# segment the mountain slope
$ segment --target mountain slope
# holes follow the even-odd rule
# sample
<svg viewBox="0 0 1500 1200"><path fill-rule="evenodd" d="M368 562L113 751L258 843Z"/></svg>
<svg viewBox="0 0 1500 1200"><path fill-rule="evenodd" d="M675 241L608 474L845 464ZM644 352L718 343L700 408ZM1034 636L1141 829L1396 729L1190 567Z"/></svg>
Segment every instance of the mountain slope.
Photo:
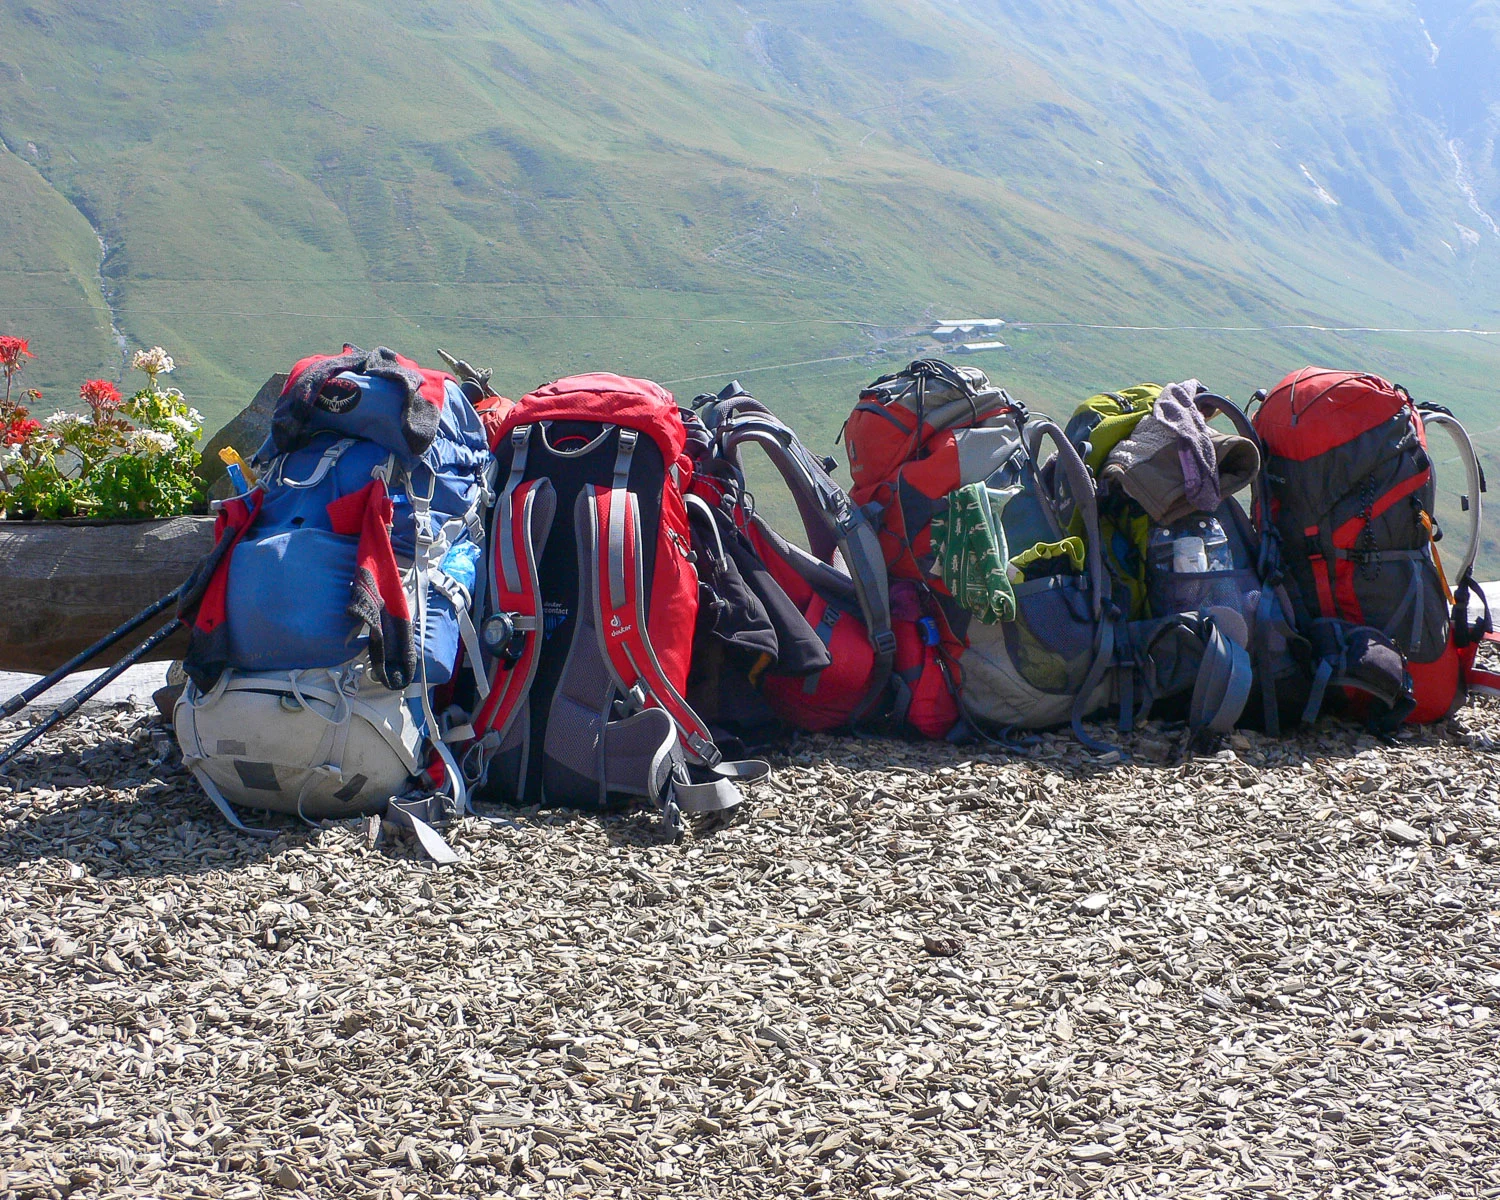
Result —
<svg viewBox="0 0 1500 1200"><path fill-rule="evenodd" d="M1469 107L1433 66L1418 9L1390 0L1111 0L830 0L826 3L629 0L414 0L286 5L0 0L0 136L10 151L0 177L9 216L0 228L0 325L30 333L42 357L32 376L52 388L118 367L86 222L109 244L103 278L120 327L134 343L169 345L182 365L177 379L214 418L226 418L268 372L308 349L346 339L390 343L430 360L439 344L492 363L511 392L565 371L603 367L655 375L685 391L743 371L818 442L832 437L854 384L922 349L907 333L932 316L996 313L1028 324L989 369L1043 408L1062 411L1078 394L1138 377L1197 374L1238 396L1310 358L1368 363L1486 418L1495 355L1482 340L1339 335L1278 326L1495 327L1499 241L1478 217L1496 181L1486 78ZM1427 23L1432 38L1465 48L1493 24L1494 0L1477 0L1462 21ZM1075 325L1248 327L1237 333L1080 330ZM1448 142L1460 139L1474 195L1459 186Z"/></svg>

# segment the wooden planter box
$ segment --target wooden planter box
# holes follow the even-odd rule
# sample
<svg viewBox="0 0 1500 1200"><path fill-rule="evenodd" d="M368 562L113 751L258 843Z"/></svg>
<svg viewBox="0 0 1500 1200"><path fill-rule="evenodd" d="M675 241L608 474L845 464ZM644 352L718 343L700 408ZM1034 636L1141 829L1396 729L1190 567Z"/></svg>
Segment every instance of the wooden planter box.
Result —
<svg viewBox="0 0 1500 1200"><path fill-rule="evenodd" d="M0 521L0 670L45 674L182 583L213 544L214 517L192 516L152 521ZM145 638L157 626L152 623L89 665L107 666ZM154 656L159 659L179 658L187 646L185 634L166 641Z"/></svg>

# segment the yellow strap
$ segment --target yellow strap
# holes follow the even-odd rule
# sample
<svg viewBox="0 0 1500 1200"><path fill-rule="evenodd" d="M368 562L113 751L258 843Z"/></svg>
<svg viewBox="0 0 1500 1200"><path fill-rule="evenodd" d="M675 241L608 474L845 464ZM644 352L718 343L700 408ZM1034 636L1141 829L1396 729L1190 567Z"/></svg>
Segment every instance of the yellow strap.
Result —
<svg viewBox="0 0 1500 1200"><path fill-rule="evenodd" d="M1455 603L1455 597L1448 582L1436 541L1434 537L1434 524L1429 514L1425 511L1420 511L1420 518L1429 538L1429 547L1435 568L1442 584L1447 601L1450 607Z"/></svg>
<svg viewBox="0 0 1500 1200"><path fill-rule="evenodd" d="M748 680L753 689L759 686L761 677L764 672L774 660L770 654L762 653L748 673Z"/></svg>

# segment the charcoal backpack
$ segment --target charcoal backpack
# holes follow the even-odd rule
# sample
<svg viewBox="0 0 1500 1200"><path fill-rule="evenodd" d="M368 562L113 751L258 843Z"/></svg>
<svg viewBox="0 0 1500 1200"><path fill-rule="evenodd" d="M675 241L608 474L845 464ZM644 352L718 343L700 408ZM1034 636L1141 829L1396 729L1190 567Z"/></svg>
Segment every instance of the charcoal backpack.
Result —
<svg viewBox="0 0 1500 1200"><path fill-rule="evenodd" d="M765 776L765 763L725 762L709 728L684 699L700 592L684 498L693 478L683 417L669 392L652 382L600 373L565 378L529 394L504 413L493 434L498 488L483 570L483 695L476 697L461 766L478 799L600 808L643 797L660 804L667 824L675 829L683 813L726 810L742 800L737 784Z"/></svg>
<svg viewBox="0 0 1500 1200"><path fill-rule="evenodd" d="M477 662L479 644L471 613L493 465L476 412L456 381L382 348L370 353L346 345L342 354L310 357L295 364L275 409L271 436L255 457L260 476L248 491L218 504L215 547L190 580L180 612L192 632L184 665L190 680L175 708L174 724L187 766L229 821L243 828L234 806L329 819L377 811L416 784L444 789L460 811L467 801L433 698L452 683L465 650Z"/></svg>
<svg viewBox="0 0 1500 1200"><path fill-rule="evenodd" d="M1461 424L1445 409L1416 403L1406 390L1373 375L1308 367L1285 378L1266 395L1253 421L1269 455L1270 508L1284 550L1283 561L1300 628L1312 632L1338 621L1377 629L1403 652L1414 692L1406 719L1414 723L1441 720L1461 705L1472 687L1492 688L1500 679L1473 666L1478 644L1491 629L1488 607L1471 574L1478 548L1485 481L1471 443ZM1462 505L1469 524L1467 550L1461 561L1446 567L1438 546L1435 465L1427 443L1431 429L1442 429L1455 444L1466 475ZM1319 671L1318 689L1339 684L1330 662Z"/></svg>
<svg viewBox="0 0 1500 1200"><path fill-rule="evenodd" d="M884 716L905 685L894 672L898 648L890 613L886 568L874 528L829 474L831 463L812 454L789 427L735 381L717 393L697 396L689 422L694 474L687 506L704 594L690 687L697 706L709 719L739 737L769 734L774 727L826 731L872 722ZM745 448L758 447L774 467L796 510L807 549L775 530L747 484Z"/></svg>

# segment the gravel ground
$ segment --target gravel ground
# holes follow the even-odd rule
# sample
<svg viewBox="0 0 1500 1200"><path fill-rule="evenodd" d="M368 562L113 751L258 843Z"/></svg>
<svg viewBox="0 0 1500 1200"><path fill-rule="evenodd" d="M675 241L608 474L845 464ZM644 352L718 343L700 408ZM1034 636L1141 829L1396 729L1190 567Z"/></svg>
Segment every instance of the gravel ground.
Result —
<svg viewBox="0 0 1500 1200"><path fill-rule="evenodd" d="M466 862L439 869L403 845L372 847L360 822L251 839L222 826L139 709L93 710L0 782L0 934L9 956L0 993L0 1193L9 1196L539 1196L1500 1196L1500 898L1500 704L1483 700L1447 725L1385 745L1333 723L1280 743L1240 734L1216 756L1175 763L1176 734L1152 726L1129 741L1130 765L1090 764L1066 738L1048 739L1027 759L887 741L814 739L797 743L739 821L663 845L646 813L607 819L530 810L465 821L451 833Z"/></svg>

